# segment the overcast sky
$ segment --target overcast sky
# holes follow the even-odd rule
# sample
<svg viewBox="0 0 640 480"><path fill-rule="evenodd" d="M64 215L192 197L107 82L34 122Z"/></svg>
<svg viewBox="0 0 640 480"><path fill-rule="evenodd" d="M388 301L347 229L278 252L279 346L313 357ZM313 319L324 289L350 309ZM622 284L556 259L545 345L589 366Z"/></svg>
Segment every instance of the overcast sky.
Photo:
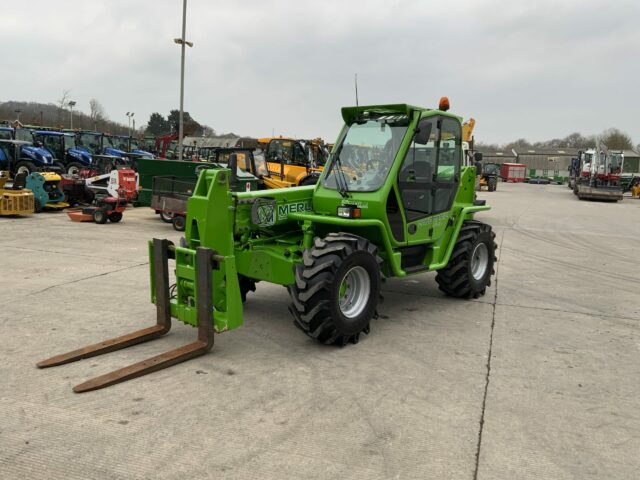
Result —
<svg viewBox="0 0 640 480"><path fill-rule="evenodd" d="M476 118L476 140L501 143L521 137L534 141L564 136L572 132L596 133L613 126L626 130L637 144L640 140L640 0L470 0L466 1L388 0L280 0L188 0L187 38L196 45L187 51L185 108L195 119L220 131L255 136L278 134L335 139L341 124L339 107L355 104L354 73L358 72L360 104L407 103L436 108L439 97L447 94L456 115ZM111 119L126 123L125 112L133 111L139 127L153 111L165 114L179 104L180 49L172 40L180 36L182 0L22 0L0 4L0 44L4 46L0 83L0 101L13 100L55 102L67 88L80 109L88 113L90 98L99 99Z"/></svg>

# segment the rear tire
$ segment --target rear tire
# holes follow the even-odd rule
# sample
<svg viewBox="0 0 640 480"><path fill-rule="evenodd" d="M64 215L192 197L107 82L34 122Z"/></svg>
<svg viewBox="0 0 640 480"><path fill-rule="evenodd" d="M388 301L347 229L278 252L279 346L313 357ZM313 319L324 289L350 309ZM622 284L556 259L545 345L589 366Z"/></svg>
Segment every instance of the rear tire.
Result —
<svg viewBox="0 0 640 480"><path fill-rule="evenodd" d="M100 208L96 209L95 209L92 215L94 222L98 224L104 224L108 221L108 216L106 211Z"/></svg>
<svg viewBox="0 0 640 480"><path fill-rule="evenodd" d="M370 320L377 315L376 310L380 296L382 259L377 255L377 247L364 238L348 233L331 233L323 239L315 238L313 247L304 251L303 262L294 267L296 282L288 287L292 300L289 309L294 318L294 324L310 337L324 344L335 344L343 346L350 342L357 343L361 333L370 333Z"/></svg>
<svg viewBox="0 0 640 480"><path fill-rule="evenodd" d="M180 215L175 215L172 220L172 222L173 228L177 231L181 231L179 232L185 231L186 222L186 218L184 216Z"/></svg>
<svg viewBox="0 0 640 480"><path fill-rule="evenodd" d="M448 264L445 268L439 271L436 277L437 282L441 291L450 296L467 299L480 297L485 294L487 288L491 283L491 277L495 272L494 267L496 246L495 241L495 235L490 225L475 221L465 221L462 226Z"/></svg>
<svg viewBox="0 0 640 480"><path fill-rule="evenodd" d="M43 206L40 200L36 198L34 201L34 209L35 213L41 213L43 210Z"/></svg>

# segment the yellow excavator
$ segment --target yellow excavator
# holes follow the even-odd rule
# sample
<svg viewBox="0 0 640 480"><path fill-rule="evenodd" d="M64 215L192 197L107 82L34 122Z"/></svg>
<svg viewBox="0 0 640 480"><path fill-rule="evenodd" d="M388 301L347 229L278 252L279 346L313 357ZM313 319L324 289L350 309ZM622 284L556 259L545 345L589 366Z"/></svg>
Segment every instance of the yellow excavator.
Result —
<svg viewBox="0 0 640 480"><path fill-rule="evenodd" d="M269 175L262 178L264 185L268 188L283 188L315 184L318 180L326 158L324 146L319 139L307 141L284 137L267 137L257 139L265 153Z"/></svg>

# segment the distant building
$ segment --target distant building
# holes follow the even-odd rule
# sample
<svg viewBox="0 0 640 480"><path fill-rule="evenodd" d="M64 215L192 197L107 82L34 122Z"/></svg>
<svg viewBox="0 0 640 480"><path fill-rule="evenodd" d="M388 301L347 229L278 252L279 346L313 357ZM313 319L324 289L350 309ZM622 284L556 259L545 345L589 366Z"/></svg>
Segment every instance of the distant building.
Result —
<svg viewBox="0 0 640 480"><path fill-rule="evenodd" d="M520 163L526 165L526 178L553 178L557 180L568 177L571 159L578 156L579 149L571 148L558 148L554 149L544 148L518 148L510 151L506 150L486 150L481 148L477 150L483 154L483 162L490 163ZM640 153L632 150L624 150L624 164L623 171L629 173L640 173Z"/></svg>
<svg viewBox="0 0 640 480"><path fill-rule="evenodd" d="M526 164L526 176L529 178L541 177L542 178L553 178L557 179L569 176L569 168L572 158L578 157L578 149L570 148L561 148L553 149L543 148L539 149L533 148L518 148L513 150L517 157L518 163Z"/></svg>
<svg viewBox="0 0 640 480"><path fill-rule="evenodd" d="M478 150L483 156L483 162L488 163L496 163L500 164L507 163L516 163L517 159L516 155L512 151L508 150L487 150L480 148Z"/></svg>
<svg viewBox="0 0 640 480"><path fill-rule="evenodd" d="M225 136L207 137L188 136L183 139L183 144L187 146L195 146L196 148L205 147L237 148L257 148L258 144L257 139L247 137Z"/></svg>

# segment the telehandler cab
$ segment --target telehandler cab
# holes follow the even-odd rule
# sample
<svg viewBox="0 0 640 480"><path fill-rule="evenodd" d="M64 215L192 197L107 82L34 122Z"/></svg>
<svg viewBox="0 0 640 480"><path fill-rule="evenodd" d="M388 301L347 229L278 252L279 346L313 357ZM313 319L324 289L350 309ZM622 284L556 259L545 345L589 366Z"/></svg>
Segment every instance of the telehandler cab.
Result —
<svg viewBox="0 0 640 480"><path fill-rule="evenodd" d="M229 169L204 170L188 203L185 239L179 247L159 238L150 242L151 298L157 309L157 325L39 362L38 367L50 367L112 351L161 336L170 330L172 317L198 328L198 336L195 342L75 386L74 392L94 390L157 370L208 352L214 344L214 334L237 328L243 323L243 302L260 280L286 286L291 296L290 310L295 325L310 337L324 344L357 343L361 333L369 333L371 320L376 318L382 279L392 276L399 277L437 270L436 280L444 294L465 299L483 296L493 274L496 247L491 226L473 219L474 213L491 208L474 199L475 167L463 165L461 118L448 113L442 101L440 109L428 109L402 104L342 108L345 124L320 179L316 186L247 192L229 192ZM175 261L175 285L169 286L169 258Z"/></svg>

